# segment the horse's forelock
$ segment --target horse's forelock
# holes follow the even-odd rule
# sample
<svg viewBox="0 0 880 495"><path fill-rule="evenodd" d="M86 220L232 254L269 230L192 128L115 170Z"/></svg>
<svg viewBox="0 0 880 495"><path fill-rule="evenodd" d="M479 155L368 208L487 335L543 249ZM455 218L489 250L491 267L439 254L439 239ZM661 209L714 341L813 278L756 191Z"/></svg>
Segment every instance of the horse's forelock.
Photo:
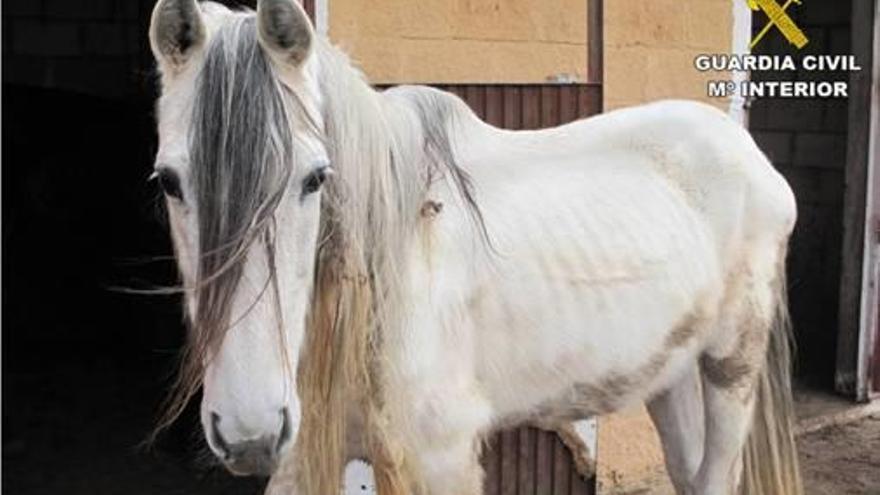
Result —
<svg viewBox="0 0 880 495"><path fill-rule="evenodd" d="M269 288L275 288L274 243L274 214L284 195L294 167L291 130L287 104L297 100L275 76L269 59L258 44L254 16L234 18L214 34L205 52L203 65L195 82L189 137L190 177L197 220L199 257L190 299L194 312L176 382L159 425L160 430L173 422L200 387L206 363L218 348L226 332L242 315L229 312L251 247L265 248L269 277L260 296Z"/></svg>

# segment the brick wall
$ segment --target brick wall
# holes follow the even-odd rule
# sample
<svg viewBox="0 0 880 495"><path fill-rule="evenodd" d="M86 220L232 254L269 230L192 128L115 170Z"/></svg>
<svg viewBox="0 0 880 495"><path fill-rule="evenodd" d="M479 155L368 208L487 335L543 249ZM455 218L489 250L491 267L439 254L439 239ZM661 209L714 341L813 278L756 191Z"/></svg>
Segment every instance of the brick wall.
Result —
<svg viewBox="0 0 880 495"><path fill-rule="evenodd" d="M792 185L798 200L799 218L791 248L789 271L792 310L799 351L798 369L803 378L815 378L825 385L832 381L835 354L842 229L842 211L847 131L847 99L806 99L800 100L766 99L754 102L750 112L750 128L757 141ZM811 42L801 51L797 53L778 32L771 32L757 48L757 53L802 55L813 54L849 54L850 2L811 2L793 8L795 20L804 30ZM757 73L752 78L756 80L845 80L846 74L830 73ZM756 15L756 29L763 23L763 16Z"/></svg>

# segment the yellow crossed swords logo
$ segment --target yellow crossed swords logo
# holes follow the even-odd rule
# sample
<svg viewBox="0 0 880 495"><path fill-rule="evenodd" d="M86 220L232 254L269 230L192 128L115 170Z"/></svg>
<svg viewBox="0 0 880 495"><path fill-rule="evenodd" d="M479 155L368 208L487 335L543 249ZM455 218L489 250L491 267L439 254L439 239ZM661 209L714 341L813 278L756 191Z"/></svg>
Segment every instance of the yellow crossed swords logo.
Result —
<svg viewBox="0 0 880 495"><path fill-rule="evenodd" d="M786 0L785 4L780 7L775 0L747 0L749 6L753 11L761 10L765 12L769 19L766 25L755 37L752 41L750 47L753 49L770 30L775 25L791 44L795 45L799 49L803 48L809 41L807 37L786 12L786 10L793 3L801 4L801 0Z"/></svg>

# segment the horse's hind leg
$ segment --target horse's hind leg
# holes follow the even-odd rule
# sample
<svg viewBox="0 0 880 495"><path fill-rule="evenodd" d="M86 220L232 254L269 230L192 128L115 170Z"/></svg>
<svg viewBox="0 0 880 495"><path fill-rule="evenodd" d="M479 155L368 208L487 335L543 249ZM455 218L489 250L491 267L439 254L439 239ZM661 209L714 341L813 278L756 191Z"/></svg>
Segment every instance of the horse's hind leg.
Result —
<svg viewBox="0 0 880 495"><path fill-rule="evenodd" d="M702 495L729 495L734 493L741 471L741 453L752 425L756 386L761 371L764 364L769 332L769 322L751 311L749 316L737 318L725 333L736 336L721 346L712 346L703 353L700 360L705 418L704 456L694 484L695 492ZM745 304L753 311L758 304Z"/></svg>
<svg viewBox="0 0 880 495"><path fill-rule="evenodd" d="M706 421L706 435L704 447L704 456L695 483L696 493L708 495L729 495L734 493L739 476L740 467L739 463L740 455L750 429L754 402L754 387L759 369L758 365L734 364L729 357L719 359L706 356L703 360L703 378Z"/></svg>
<svg viewBox="0 0 880 495"><path fill-rule="evenodd" d="M689 494L700 465L703 453L704 432L703 407L699 373L695 365L677 383L648 402L647 407L661 439L667 471L678 495Z"/></svg>

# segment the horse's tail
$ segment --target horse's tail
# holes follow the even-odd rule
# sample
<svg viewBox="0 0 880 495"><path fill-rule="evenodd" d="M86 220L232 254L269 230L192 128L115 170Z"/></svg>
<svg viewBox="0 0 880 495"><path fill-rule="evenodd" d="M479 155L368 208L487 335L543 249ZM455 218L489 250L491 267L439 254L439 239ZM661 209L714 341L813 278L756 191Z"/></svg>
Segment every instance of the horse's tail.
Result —
<svg viewBox="0 0 880 495"><path fill-rule="evenodd" d="M788 309L785 268L785 250L783 250L778 268L774 315L770 332L766 361L757 383L753 424L743 449L743 470L739 493L743 495L801 495L803 490L798 463L794 432L795 418L791 385L791 360L793 342L791 325Z"/></svg>

